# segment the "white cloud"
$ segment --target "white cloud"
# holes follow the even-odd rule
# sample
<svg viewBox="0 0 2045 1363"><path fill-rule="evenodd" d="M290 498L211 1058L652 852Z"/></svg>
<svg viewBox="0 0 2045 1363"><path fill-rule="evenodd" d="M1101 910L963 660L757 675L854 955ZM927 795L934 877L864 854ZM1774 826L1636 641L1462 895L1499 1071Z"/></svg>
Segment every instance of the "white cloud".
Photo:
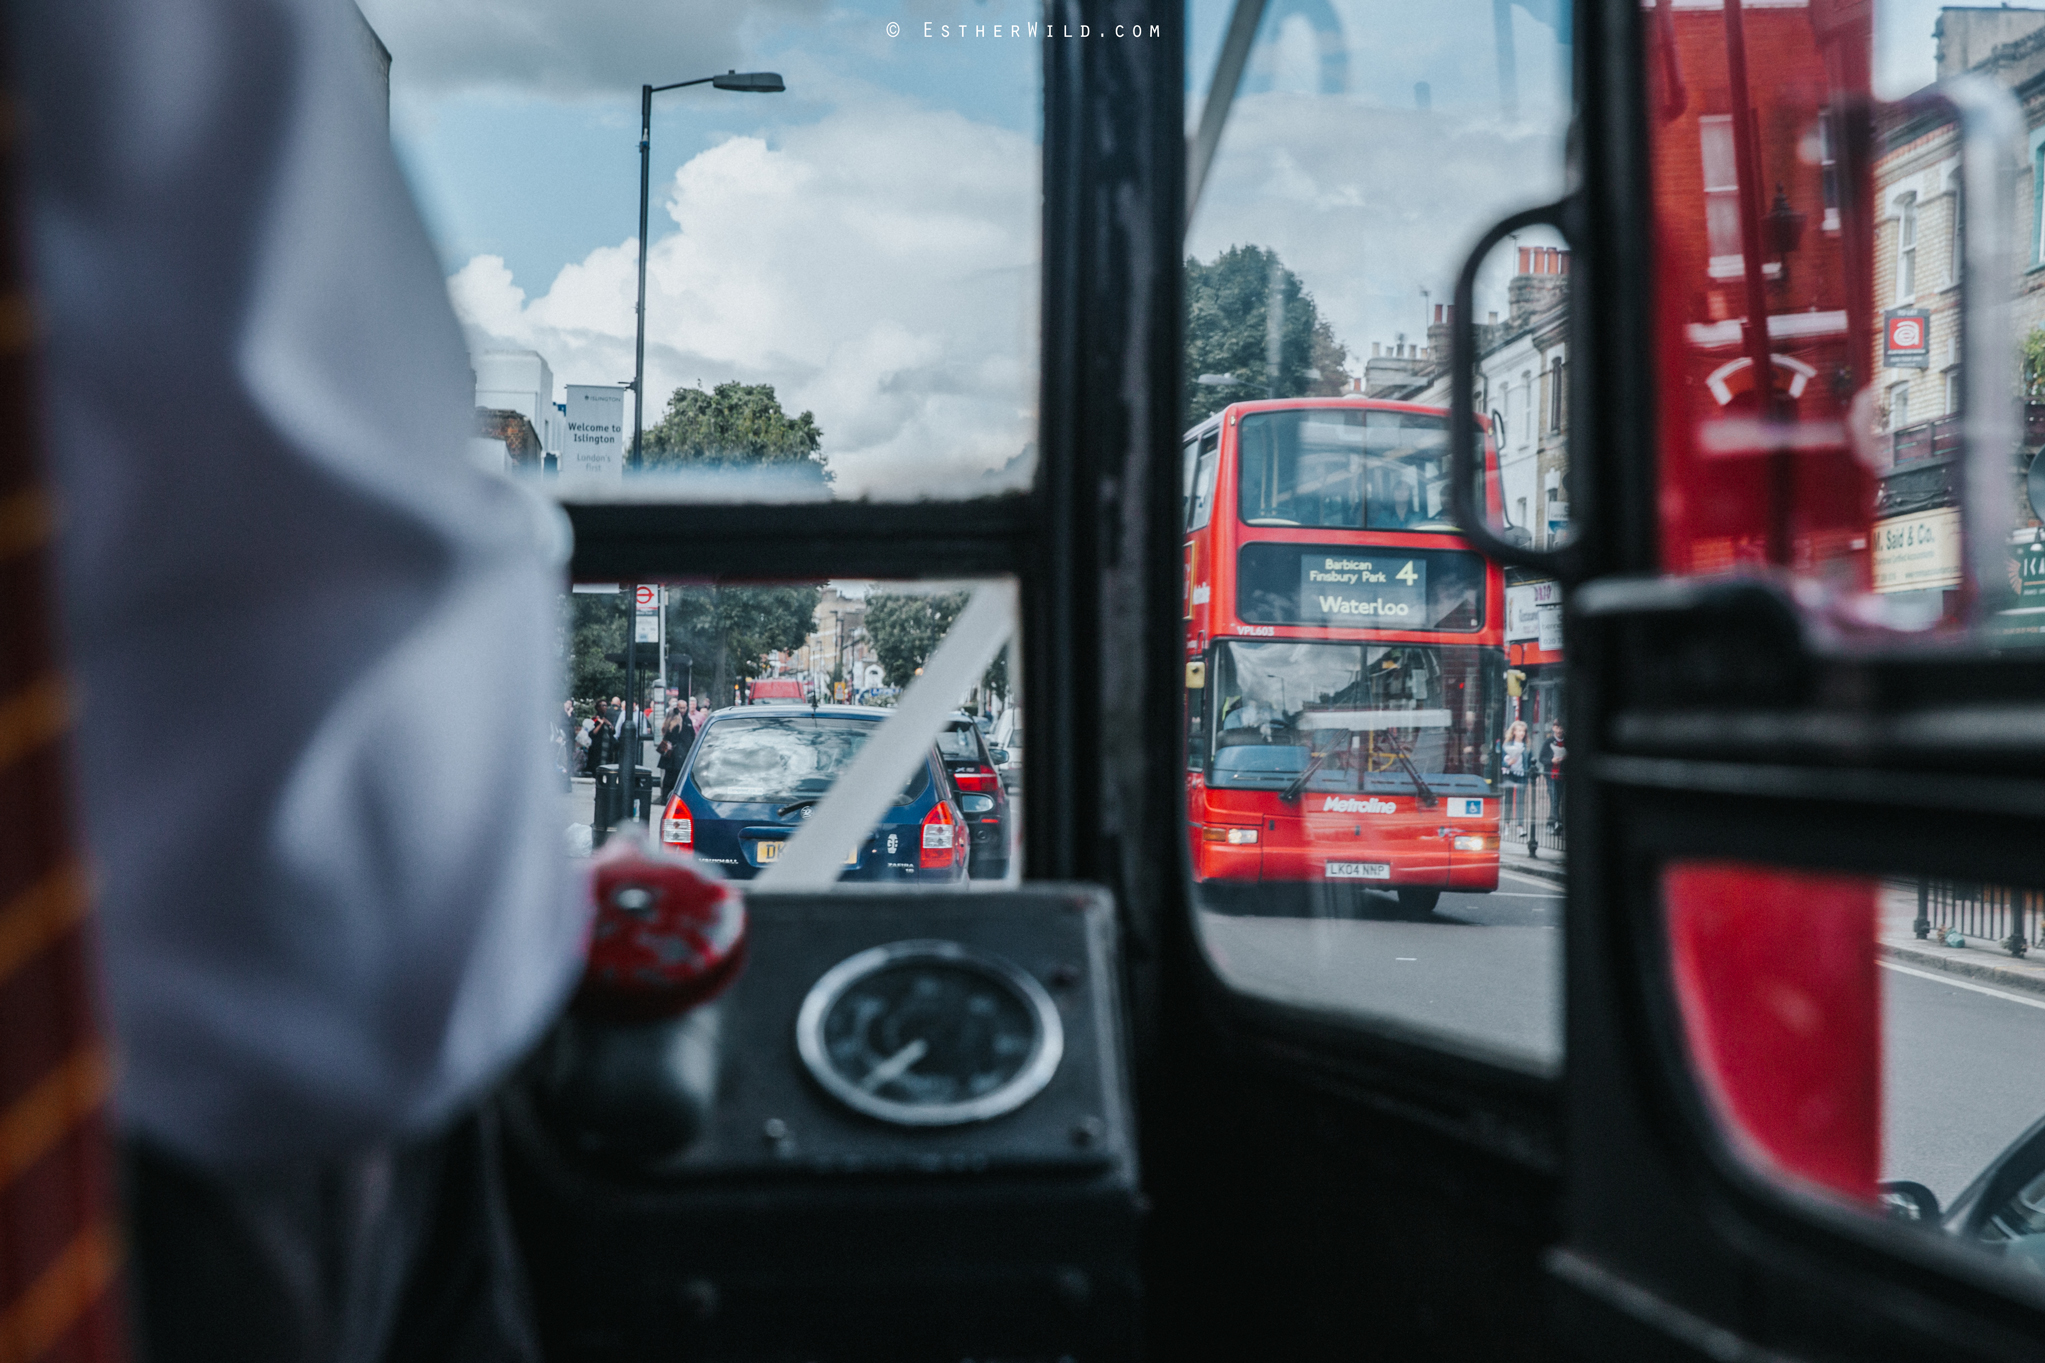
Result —
<svg viewBox="0 0 2045 1363"><path fill-rule="evenodd" d="M815 16L828 11L828 0L788 0L752 7L717 0L505 0L360 0L362 10L394 56L393 81L412 89L440 89L470 86L513 87L558 93L639 87L652 73L724 69L741 65L749 8L765 9L770 15Z"/></svg>
<svg viewBox="0 0 2045 1363"><path fill-rule="evenodd" d="M1510 123L1493 114L1375 107L1350 98L1269 93L1237 100L1187 241L1187 252L1205 261L1233 244L1273 247L1314 297L1321 315L1351 350L1353 374L1372 341L1423 339L1423 287L1437 304L1449 301L1456 271L1480 232L1508 212L1551 200L1563 190L1562 128L1530 122ZM1480 278L1479 311L1503 307L1503 274Z"/></svg>
<svg viewBox="0 0 2045 1363"><path fill-rule="evenodd" d="M841 496L951 494L1013 460L1035 433L1038 151L1027 136L873 93L818 121L766 137L735 136L689 160L666 188L664 208L680 231L656 240L649 260L647 367L650 417L675 386L736 380L774 383L786 409L814 410ZM529 299L499 258L479 255L450 278L450 297L479 344L531 347L547 357L560 383L612 383L631 375L636 243L625 241L564 268L543 295Z"/></svg>

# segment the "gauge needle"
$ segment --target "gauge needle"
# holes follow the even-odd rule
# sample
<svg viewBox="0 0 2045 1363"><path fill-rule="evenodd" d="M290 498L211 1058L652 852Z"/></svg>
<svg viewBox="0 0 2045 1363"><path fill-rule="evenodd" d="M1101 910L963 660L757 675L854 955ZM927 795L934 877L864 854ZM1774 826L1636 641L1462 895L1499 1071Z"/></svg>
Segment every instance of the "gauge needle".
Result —
<svg viewBox="0 0 2045 1363"><path fill-rule="evenodd" d="M928 1042L918 1038L906 1045L893 1055L875 1065L862 1080L860 1086L862 1090L870 1092L899 1077L917 1063L929 1050Z"/></svg>

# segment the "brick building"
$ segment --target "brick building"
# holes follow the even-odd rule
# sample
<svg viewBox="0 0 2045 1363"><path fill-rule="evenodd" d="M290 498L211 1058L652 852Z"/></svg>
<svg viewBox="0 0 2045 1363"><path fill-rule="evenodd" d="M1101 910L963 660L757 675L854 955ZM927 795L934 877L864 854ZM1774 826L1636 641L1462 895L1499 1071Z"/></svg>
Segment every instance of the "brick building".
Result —
<svg viewBox="0 0 2045 1363"><path fill-rule="evenodd" d="M1877 504L1878 525L1930 527L1951 544L1942 555L1957 564L1960 539L1959 486L1963 359L1959 333L1965 212L1958 133L1951 120L1935 108L1911 118L1892 116L1878 124L1873 174L1876 235L1874 266L1875 303L1886 325L1870 339L1880 384L1881 450L1888 462ZM2020 338L2045 328L2045 82L2045 9L1944 8L1933 30L1939 82L1966 74L2008 89L2022 111L2030 174L2017 180L2015 232L2018 274L2013 282L2012 331ZM2040 540L2039 515L2026 492L2024 474L2045 443L2045 404L2029 401L2020 446L2013 452L2011 497L2019 541L2011 574L2026 607L2045 604L2045 578L2033 579L2045 558L2023 548ZM1921 313L1927 331L1925 354L1898 356L1887 335L1894 319ZM1937 84L1919 94L1936 95Z"/></svg>

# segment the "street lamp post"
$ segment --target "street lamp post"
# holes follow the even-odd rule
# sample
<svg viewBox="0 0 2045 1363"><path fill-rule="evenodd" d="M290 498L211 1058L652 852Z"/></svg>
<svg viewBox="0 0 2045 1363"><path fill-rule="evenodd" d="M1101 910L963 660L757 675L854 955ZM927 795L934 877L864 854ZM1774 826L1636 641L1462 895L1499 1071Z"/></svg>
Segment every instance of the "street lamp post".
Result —
<svg viewBox="0 0 2045 1363"><path fill-rule="evenodd" d="M633 390L635 402L634 434L630 466L635 472L642 467L644 392L644 360L648 242L651 100L655 93L708 83L718 89L747 93L778 93L786 89L779 74L771 72L728 73L660 86L642 85L642 129L639 143L640 177L638 246L637 313Z"/></svg>

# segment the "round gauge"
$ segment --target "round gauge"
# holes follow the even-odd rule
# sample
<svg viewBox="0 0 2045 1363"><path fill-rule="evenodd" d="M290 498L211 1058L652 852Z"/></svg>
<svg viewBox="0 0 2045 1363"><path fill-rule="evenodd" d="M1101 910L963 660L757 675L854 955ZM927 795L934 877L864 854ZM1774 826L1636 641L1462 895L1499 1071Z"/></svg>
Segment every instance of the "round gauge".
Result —
<svg viewBox="0 0 2045 1363"><path fill-rule="evenodd" d="M892 1123L916 1126L952 1125L990 1119L1018 1108L1047 1086L1063 1055L1062 1024L1052 999L1032 976L1001 958L945 940L913 940L876 947L847 958L820 978L805 997L797 1021L797 1049L810 1074L833 1096L855 1110Z"/></svg>

